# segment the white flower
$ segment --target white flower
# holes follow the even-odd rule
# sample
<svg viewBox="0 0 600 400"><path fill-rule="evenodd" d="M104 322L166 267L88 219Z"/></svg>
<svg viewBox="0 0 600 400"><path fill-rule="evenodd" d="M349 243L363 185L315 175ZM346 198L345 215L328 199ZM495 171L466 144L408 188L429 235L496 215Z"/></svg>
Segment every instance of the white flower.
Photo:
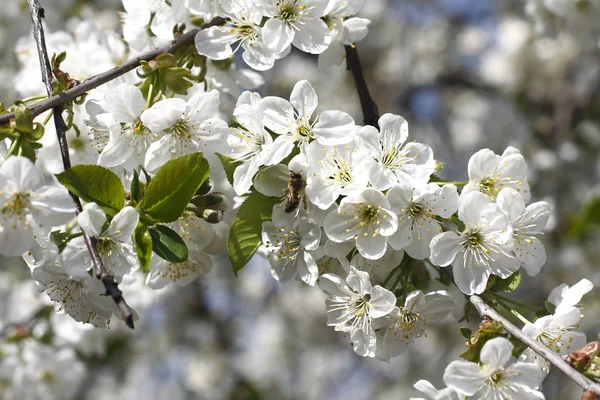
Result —
<svg viewBox="0 0 600 400"><path fill-rule="evenodd" d="M86 376L85 364L78 358L75 349L67 347L60 348L43 344L31 339L21 342L20 362L23 363L15 370L11 384L12 388L7 393L3 390L7 397L13 399L72 399L77 393Z"/></svg>
<svg viewBox="0 0 600 400"><path fill-rule="evenodd" d="M415 142L405 143L408 137L408 124L405 119L400 116L388 113L379 118L380 132L372 126L366 126L359 129L358 134L361 144L369 151L368 172L369 181L372 185L380 190L387 190L394 184L398 182L414 186L425 184L429 181L429 177L435 170L435 162L431 148L427 145Z"/></svg>
<svg viewBox="0 0 600 400"><path fill-rule="evenodd" d="M468 165L468 169L469 183L463 188L462 195L475 191L484 193L492 199L496 197L503 188L508 187L515 189L528 201L530 197L529 186L527 179L528 168L524 158L516 148L512 147L508 147L501 156L497 155L492 151L488 149L483 149L474 154L470 159Z"/></svg>
<svg viewBox="0 0 600 400"><path fill-rule="evenodd" d="M44 178L28 158L17 156L11 156L0 165L0 254L7 256L17 256L37 246L33 232L38 227L46 232L53 227L65 224L74 217L75 206L66 189L53 179L51 184L47 184Z"/></svg>
<svg viewBox="0 0 600 400"><path fill-rule="evenodd" d="M367 155L354 141L344 145L336 146L324 146L314 140L308 145L307 153L308 163L310 170L307 176L306 193L313 204L322 209L327 209L335 202L340 195L347 196L360 193L367 187L368 183L366 168Z"/></svg>
<svg viewBox="0 0 600 400"><path fill-rule="evenodd" d="M278 280L283 282L292 279L297 276L307 284L314 286L319 275L319 271L315 260L311 252L318 248L321 237L321 228L304 215L298 218L286 218L273 211L273 222L264 222L262 226L262 240L270 254L268 256L273 276Z"/></svg>
<svg viewBox="0 0 600 400"><path fill-rule="evenodd" d="M131 238L137 226L139 219L139 214L133 207L127 206L114 216L106 230L102 231L102 227L100 218L89 220L93 228L85 232L89 235L100 231L102 232L96 236L98 252L105 267L118 279L138 269L139 263ZM62 254L64 268L69 275L81 277L87 275L87 270L92 266L89 254L83 237L77 237L69 242Z"/></svg>
<svg viewBox="0 0 600 400"><path fill-rule="evenodd" d="M346 278L350 270L350 264L346 257L351 251L355 249L354 243L348 242L336 243L330 240L326 240L324 245L318 247L313 253L313 257L316 261L319 271L319 275L328 274L334 274L339 276L344 279Z"/></svg>
<svg viewBox="0 0 600 400"><path fill-rule="evenodd" d="M226 122L217 117L219 106L219 91L213 90L209 92L199 92L195 94L187 101L177 98L172 98L159 101L150 108L142 113L141 119L145 126L155 133L164 133L163 137L149 147L145 160L145 165L148 170L155 171L168 161L177 157L195 152L219 152L225 149L227 130Z"/></svg>
<svg viewBox="0 0 600 400"><path fill-rule="evenodd" d="M434 216L448 218L458 210L458 195L456 187L450 184L441 187L434 183L414 188L400 184L393 186L388 192L386 196L390 204L392 211L398 215L398 230L387 240L394 249L404 249L409 256L416 259L422 259L430 257L430 243L433 237L442 232L441 226Z"/></svg>
<svg viewBox="0 0 600 400"><path fill-rule="evenodd" d="M442 321L445 316L454 309L455 305L451 297L444 291L431 292L426 294L418 290L411 293L407 296L403 307L395 307L391 313L373 323L375 330L379 327L386 328L383 340L383 352L386 357L396 357L405 352L409 345L419 338L426 335L425 330L431 325Z"/></svg>
<svg viewBox="0 0 600 400"><path fill-rule="evenodd" d="M95 112L88 123L95 131L96 142L103 137L98 127L104 126L108 129L110 136L98 159L98 164L107 167L121 166L130 171L142 165L148 149L152 143L158 139L158 134L150 131L139 118L146 107L142 92L136 86L126 83L122 83L114 90L105 93L102 107L105 111L99 114L94 109L94 103L89 102L88 113Z"/></svg>
<svg viewBox="0 0 600 400"><path fill-rule="evenodd" d="M183 287L188 285L192 282L201 274L205 274L211 271L213 266L212 261L209 255L199 250L195 247L188 248L189 253L186 261L178 263L169 262L155 255L152 258L148 274L146 280L146 285L153 289L160 289L172 283L179 287Z"/></svg>
<svg viewBox="0 0 600 400"><path fill-rule="evenodd" d="M188 8L191 13L205 17L206 20L209 20L219 15L223 15L231 12L231 6L235 3L221 0L185 0L186 7Z"/></svg>
<svg viewBox="0 0 600 400"><path fill-rule="evenodd" d="M349 18L357 13L363 4L363 0L331 0L326 11L324 19L332 33L332 37L330 45L324 52L319 55L318 64L320 69L324 70L332 66L341 64L345 57L345 51L344 46L354 44L365 38L368 33L369 20L361 18Z"/></svg>
<svg viewBox="0 0 600 400"><path fill-rule="evenodd" d="M491 202L487 196L477 191L461 196L458 213L459 218L465 225L465 230L459 233L453 232L445 232L438 235L433 238L430 245L431 253L431 263L443 267L454 264L453 270L455 282L462 292L469 295L476 293L481 293L485 290L488 279L491 273L505 279L519 268L519 263L511 254L513 246L513 232L508 218L497 204Z"/></svg>
<svg viewBox="0 0 600 400"><path fill-rule="evenodd" d="M97 237L101 232L102 227L106 221L106 214L102 210L97 204L92 202L84 205L82 212L77 215L77 219L78 223L83 231L87 233L91 237Z"/></svg>
<svg viewBox="0 0 600 400"><path fill-rule="evenodd" d="M569 308L563 308L555 314L546 316L538 319L533 323L529 323L524 326L522 330L524 334L537 341L561 355L567 354L583 347L586 343L586 335L575 331L579 326L579 322L581 318L581 313L579 309L573 307ZM545 373L549 372L550 363L531 349L529 347L519 355L519 360L533 363L541 368Z"/></svg>
<svg viewBox="0 0 600 400"><path fill-rule="evenodd" d="M341 257L339 257L341 262L345 260L344 264L348 270L350 264L359 270L364 271L369 273L372 283L377 284L382 284L394 268L399 266L404 256L404 251L401 250L397 251L388 246L385 254L380 258L376 260L371 260L364 257L359 253L355 254L351 259L349 265L345 258L349 251ZM351 250L355 249L353 245ZM354 243L350 242L345 242L348 243Z"/></svg>
<svg viewBox="0 0 600 400"><path fill-rule="evenodd" d="M295 85L292 91L289 102L281 98L271 96L263 98L259 104L262 113L265 126L280 136L275 139L275 146L282 159L289 154L297 142L303 149L311 140L315 139L321 144L327 146L340 145L351 141L355 126L353 118L346 113L339 111L326 111L311 119L318 105L318 98L314 89L308 81L302 80Z"/></svg>
<svg viewBox="0 0 600 400"><path fill-rule="evenodd" d="M425 380L420 380L414 384L413 387L418 390L422 393L426 395L428 400L457 400L464 399L464 396L460 396L454 389L450 388L446 388L438 390L429 382ZM421 398L412 398L412 397L408 400L426 400Z"/></svg>
<svg viewBox="0 0 600 400"><path fill-rule="evenodd" d="M243 163L235 169L233 177L234 180L233 187L237 195L243 195L250 189L254 175L258 172L260 166L264 165L272 159L273 141L270 135L264 128L262 121L262 113L250 104L241 104L234 110L234 117L241 127L231 128L226 140L230 150L227 155L235 161Z"/></svg>
<svg viewBox="0 0 600 400"><path fill-rule="evenodd" d="M334 326L335 330L349 333L355 352L364 357L374 357L376 349L376 336L371 324L373 318L380 318L390 313L394 309L396 298L393 293L380 286L372 286L368 274L351 267L350 273L344 282L339 276L332 274L323 274L319 280L319 287L330 296L327 300L327 317L329 326Z"/></svg>
<svg viewBox="0 0 600 400"><path fill-rule="evenodd" d="M212 260L205 250L211 243L215 236L214 232L210 224L191 213L185 213L176 221L168 225L184 240L188 248L188 259L180 263L174 263L163 259L153 254L148 274L146 278L146 285L153 289L160 289L172 283L180 287L187 286L192 282L201 274L205 274L211 271L213 265Z"/></svg>
<svg viewBox="0 0 600 400"><path fill-rule="evenodd" d="M394 233L398 226L397 216L390 209L390 205L384 194L373 188L367 188L361 194L349 196L342 200L338 209L328 214L324 222L325 232L330 239L335 242L355 241L357 249L362 256L368 259L375 260L381 258L386 253L388 237Z"/></svg>
<svg viewBox="0 0 600 400"><path fill-rule="evenodd" d="M544 201L536 202L525 207L525 201L522 195L512 188L504 188L499 193L496 200L501 209L505 212L510 219L513 230L514 252L515 258L520 262L522 267L532 276L537 275L546 261L546 254L544 246L536 236L541 234L546 225L551 214L550 205Z"/></svg>
<svg viewBox="0 0 600 400"><path fill-rule="evenodd" d="M31 270L32 278L36 281L40 292L45 292L53 302L57 313L66 313L78 322L89 323L98 327L105 327L109 323L114 311L118 312L111 298L106 296L104 287L101 282L88 274L72 277L61 265L58 255L58 248L47 240L43 240L41 244L44 254L36 259L27 256L26 260Z"/></svg>
<svg viewBox="0 0 600 400"><path fill-rule="evenodd" d="M571 287L564 283L554 288L551 292L547 300L556 307L555 313L559 313L572 307L578 307L582 297L593 289L593 283L587 279L583 279Z"/></svg>
<svg viewBox="0 0 600 400"><path fill-rule="evenodd" d="M201 30L195 35L195 43L198 53L214 60L224 60L230 57L241 47L243 48L243 59L252 68L263 71L273 67L276 57L275 52L267 47L263 40L261 24L263 14L255 9L253 5L238 2L231 13L227 15L230 24L223 26L216 26ZM231 48L235 42L239 42L235 49Z"/></svg>
<svg viewBox="0 0 600 400"><path fill-rule="evenodd" d="M168 38L158 41L150 36L150 32L148 28L152 17L152 13L156 12L161 5L164 4L164 0L122 0L126 12L121 13L123 24L123 37L133 51L139 53L151 47L166 43Z"/></svg>
<svg viewBox="0 0 600 400"><path fill-rule="evenodd" d="M263 28L263 39L267 46L275 52L280 53L287 49L291 44L303 51L314 54L319 54L326 50L331 41L331 33L326 23L321 19L329 3L329 0L256 0L257 4L262 7L266 15L271 18L266 22Z"/></svg>
<svg viewBox="0 0 600 400"><path fill-rule="evenodd" d="M506 338L498 337L485 342L480 354L480 364L467 361L453 361L447 367L444 374L444 383L449 387L464 395L470 396L474 399L512 399L517 400L544 399L543 393L537 391L544 377L542 371L533 364L521 362L511 363L511 357L513 346Z"/></svg>

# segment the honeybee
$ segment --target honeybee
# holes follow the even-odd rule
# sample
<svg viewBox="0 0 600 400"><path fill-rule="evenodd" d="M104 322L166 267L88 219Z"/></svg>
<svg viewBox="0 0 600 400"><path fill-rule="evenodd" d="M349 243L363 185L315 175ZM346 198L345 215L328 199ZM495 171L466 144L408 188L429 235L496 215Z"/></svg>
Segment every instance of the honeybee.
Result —
<svg viewBox="0 0 600 400"><path fill-rule="evenodd" d="M301 174L290 171L289 176L288 187L284 190L283 199L283 208L286 213L290 213L297 209L301 201L304 200L306 183Z"/></svg>

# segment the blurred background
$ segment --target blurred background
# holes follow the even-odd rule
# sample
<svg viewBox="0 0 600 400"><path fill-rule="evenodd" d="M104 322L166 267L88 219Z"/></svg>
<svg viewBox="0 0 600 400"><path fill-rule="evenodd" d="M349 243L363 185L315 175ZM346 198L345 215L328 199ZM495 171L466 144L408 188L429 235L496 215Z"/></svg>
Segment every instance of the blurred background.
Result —
<svg viewBox="0 0 600 400"><path fill-rule="evenodd" d="M525 275L513 297L530 304L540 304L555 286L563 282L572 285L585 277L600 285L600 228L600 50L598 46L600 15L593 0L548 1L534 0L368 0L359 16L372 19L369 36L357 46L369 85L381 113L390 112L404 116L409 121L410 139L429 144L445 166L440 175L449 180L467 180L467 160L477 150L487 147L500 154L509 145L519 148L528 161L533 201L546 200L555 210L543 240L549 260L537 278ZM141 315L134 332L114 320L109 330L94 329L52 312L45 294L39 294L25 264L0 257L0 341L11 341L11 327L23 325L49 349L73 348L83 368L74 399L406 399L420 395L411 386L422 378L441 388L444 367L466 349L458 328L463 324L475 328L479 320L474 314L469 324L450 317L409 348L408 352L388 364L355 355L343 336L325 325L325 294L298 281L282 285L271 277L268 263L257 255L236 279L226 257L215 260L214 270L183 289L150 290L140 279L121 285L127 300ZM71 54L82 58L78 79L107 69L98 53L91 54L81 21L92 22L108 36L118 34L120 1L41 0L46 9L47 35L56 35L53 46L66 46ZM338 109L351 113L358 123L363 120L351 75L343 67L325 72L318 71L316 58L294 51L263 76L267 83L258 91L287 98L296 81L307 78L317 90L321 110ZM39 76L36 56L30 52L30 17L24 0L0 0L0 100L11 105ZM556 370L544 382L543 390L548 400L580 398L581 390ZM600 329L600 297L597 290L584 297L585 310L580 329L595 341ZM11 384L10 365L3 364L0 346L0 396ZM115 42L107 64L126 56ZM443 288L433 282L431 289Z"/></svg>

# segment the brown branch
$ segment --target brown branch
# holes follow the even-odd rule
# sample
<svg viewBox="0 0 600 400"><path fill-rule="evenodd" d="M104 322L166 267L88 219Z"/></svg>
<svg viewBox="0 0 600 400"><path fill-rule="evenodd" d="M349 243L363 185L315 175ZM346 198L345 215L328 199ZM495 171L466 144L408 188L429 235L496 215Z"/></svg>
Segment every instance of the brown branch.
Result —
<svg viewBox="0 0 600 400"><path fill-rule="evenodd" d="M113 80L136 68L140 65L140 61L149 61L164 53L171 53L183 46L193 43L195 35L201 30L214 26L222 25L227 21L219 16L198 28L187 32L175 40L160 48L146 52L134 58L128 60L122 64L107 71L91 77L81 82L72 88L49 98L30 108L34 117L48 110L79 97L85 93L95 88ZM15 116L13 112L0 115L0 126L9 123ZM39 10L42 10L38 3ZM28 3L33 3L28 0Z"/></svg>
<svg viewBox="0 0 600 400"><path fill-rule="evenodd" d="M105 286L106 294L110 296L116 304L122 316L128 327L134 329L133 318L133 311L127 304L122 295L122 293L113 277L108 273L101 260L98 252L95 239L90 237L84 232L82 232L88 250L90 254L95 275ZM46 48L44 33L42 25L42 19L44 16L44 11L37 0L27 0L31 14L34 30L33 34L36 41L41 70L42 78L45 85L48 96L51 96L53 91L52 80L52 71ZM71 165L66 135L67 127L62 117L62 102L53 106L53 116L63 164L65 170L69 169ZM76 206L78 215L82 210L82 206L79 198L71 192L69 192Z"/></svg>
<svg viewBox="0 0 600 400"><path fill-rule="evenodd" d="M470 301L476 308L482 317L486 316L503 324L505 330L513 336L518 339L559 369L564 373L585 391L593 392L600 395L600 386L596 384L574 369L557 353L551 350L539 342L527 336L518 328L482 300L479 296L474 295L470 297Z"/></svg>
<svg viewBox="0 0 600 400"><path fill-rule="evenodd" d="M378 108L371 96L363 73L358 53L355 46L345 46L347 69L351 71L355 82L362 109L364 121L365 125L370 125L379 128L378 123L379 115Z"/></svg>

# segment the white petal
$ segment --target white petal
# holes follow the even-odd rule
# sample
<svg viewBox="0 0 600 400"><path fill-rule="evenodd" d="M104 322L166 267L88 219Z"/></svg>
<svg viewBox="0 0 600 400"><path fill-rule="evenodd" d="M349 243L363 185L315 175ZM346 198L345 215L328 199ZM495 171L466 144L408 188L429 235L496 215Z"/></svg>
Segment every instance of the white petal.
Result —
<svg viewBox="0 0 600 400"><path fill-rule="evenodd" d="M259 104L259 108L262 112L264 125L277 134L283 134L291 132L292 128L295 124L294 113L294 109L291 103L281 98L269 96L262 99Z"/></svg>
<svg viewBox="0 0 600 400"><path fill-rule="evenodd" d="M135 208L130 206L126 206L113 218L107 230L106 235L121 242L129 242L137 226L139 219L139 215Z"/></svg>
<svg viewBox="0 0 600 400"><path fill-rule="evenodd" d="M481 351L480 356L481 362L489 366L490 369L497 369L504 366L508 362L512 355L513 345L506 339L502 337L498 337L489 340L485 343Z"/></svg>
<svg viewBox="0 0 600 400"><path fill-rule="evenodd" d="M444 232L434 237L430 243L431 255L431 262L435 265L443 267L447 266L453 262L457 254L463 247L458 243L462 240L462 236L460 236L454 232Z"/></svg>
<svg viewBox="0 0 600 400"><path fill-rule="evenodd" d="M443 378L445 384L460 393L466 395L473 395L483 383L486 378L485 372L475 363L467 361L453 361L446 367Z"/></svg>
<svg viewBox="0 0 600 400"><path fill-rule="evenodd" d="M320 19L314 19L304 19L302 27L296 33L292 40L292 44L301 50L308 53L315 54L319 54L325 51L331 42L331 33L326 23Z"/></svg>
<svg viewBox="0 0 600 400"><path fill-rule="evenodd" d="M276 18L270 18L265 24L262 31L263 39L268 47L276 53L279 53L289 47L293 40L296 32L287 24Z"/></svg>
<svg viewBox="0 0 600 400"><path fill-rule="evenodd" d="M195 46L198 53L214 60L224 60L231 56L233 53L231 46L234 40L234 38L229 31L231 29L227 27L215 27L217 26L201 30L195 35Z"/></svg>
<svg viewBox="0 0 600 400"><path fill-rule="evenodd" d="M83 210L77 217L78 222L82 230L90 236L94 237L98 237L106 220L106 215L99 206L95 203L87 203L83 208Z"/></svg>
<svg viewBox="0 0 600 400"><path fill-rule="evenodd" d="M295 85L290 96L290 103L298 110L299 116L303 119L310 119L318 105L318 97L315 90L307 80L302 80Z"/></svg>
<svg viewBox="0 0 600 400"><path fill-rule="evenodd" d="M175 125L182 116L186 108L186 103L183 99L175 98L168 98L160 101L154 104L151 108L144 111L141 116L141 120L147 128L154 132L159 132Z"/></svg>

